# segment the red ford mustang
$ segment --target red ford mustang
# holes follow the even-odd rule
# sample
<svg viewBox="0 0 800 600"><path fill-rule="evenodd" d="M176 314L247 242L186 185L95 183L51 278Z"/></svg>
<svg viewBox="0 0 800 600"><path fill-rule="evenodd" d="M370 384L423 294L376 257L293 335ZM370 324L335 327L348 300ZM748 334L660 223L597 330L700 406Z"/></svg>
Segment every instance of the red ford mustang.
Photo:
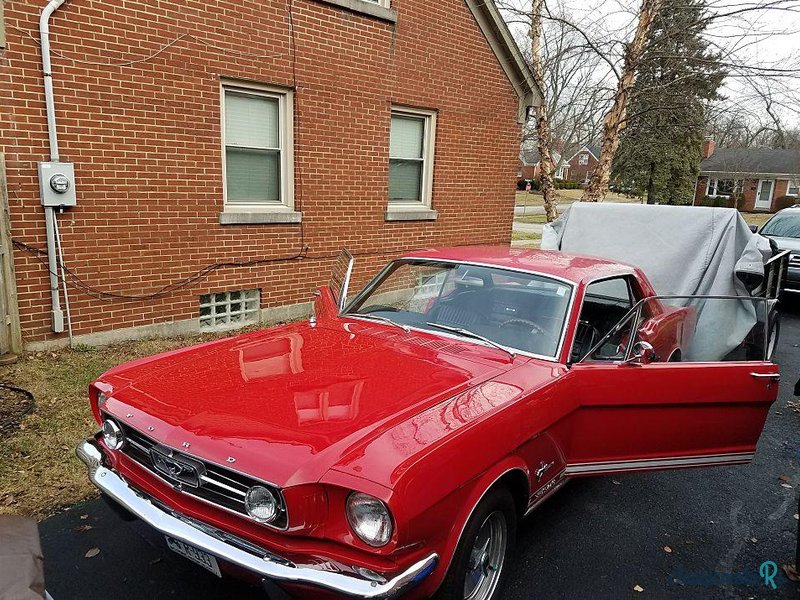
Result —
<svg viewBox="0 0 800 600"><path fill-rule="evenodd" d="M169 548L218 575L223 571L262 582L269 592L279 588L299 598L350 597L356 598L429 597L487 600L500 597L504 569L519 520L573 477L634 471L744 463L751 459L776 390L777 367L753 346L759 327L722 362L687 362L695 328L696 308L662 302L637 268L598 259L544 251L475 247L416 252L389 263L358 295L346 296L352 262L345 264L340 283L319 290L312 319L136 361L110 370L90 387L91 405L103 431L77 448L93 482L122 514L142 519L164 535Z"/></svg>

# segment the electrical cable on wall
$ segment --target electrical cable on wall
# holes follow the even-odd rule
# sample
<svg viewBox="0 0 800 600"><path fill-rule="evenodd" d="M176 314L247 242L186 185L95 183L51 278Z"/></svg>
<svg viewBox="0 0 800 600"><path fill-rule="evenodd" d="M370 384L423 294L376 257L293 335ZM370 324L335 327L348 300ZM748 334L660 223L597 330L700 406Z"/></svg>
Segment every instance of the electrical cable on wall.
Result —
<svg viewBox="0 0 800 600"><path fill-rule="evenodd" d="M313 255L309 253L310 247L306 244L304 223L302 219L299 224L300 242L298 251L289 255L271 258L256 258L243 260L221 261L207 265L187 277L167 284L152 292L128 293L102 290L93 286L66 265L61 247L61 236L57 233L58 257L53 269L46 261L47 251L16 239L11 240L14 246L35 256L43 263L49 274L58 278L63 286L66 302L68 287L103 301L144 301L161 299L183 290L189 289L208 277L217 270L229 268L242 268L304 260L331 260L338 257L338 253ZM190 39L223 53L235 55L244 58L281 58L287 54L252 54L215 46L202 37L186 32L173 39L145 57L115 63L76 58L56 51L52 53L76 63L102 67L125 67L150 61L185 39ZM292 86L297 95L301 92L297 76L297 34L294 21L294 0L287 0L287 16L289 33ZM405 247L352 253L356 257L371 257L396 255L406 251ZM304 197L302 166L299 162L294 166L297 173L298 211L302 212ZM294 130L301 131L301 102L296 99L293 117ZM10 27L39 44L38 40L29 33L15 26ZM71 320L68 315L68 323L71 335Z"/></svg>

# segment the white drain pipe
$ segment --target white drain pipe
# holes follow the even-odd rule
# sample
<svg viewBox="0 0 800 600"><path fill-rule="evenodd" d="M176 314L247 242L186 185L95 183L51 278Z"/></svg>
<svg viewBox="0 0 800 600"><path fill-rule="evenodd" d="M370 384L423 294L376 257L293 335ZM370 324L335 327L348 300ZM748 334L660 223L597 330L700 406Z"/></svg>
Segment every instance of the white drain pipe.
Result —
<svg viewBox="0 0 800 600"><path fill-rule="evenodd" d="M43 7L40 19L39 26L46 111L50 153L50 161L59 162L59 152L57 136L54 95L52 78L49 31L49 20L53 14L66 0L51 0ZM64 332L64 314L61 307L58 276L58 266L56 240L55 210L51 207L45 207L45 217L48 264L52 305L52 330L57 333Z"/></svg>

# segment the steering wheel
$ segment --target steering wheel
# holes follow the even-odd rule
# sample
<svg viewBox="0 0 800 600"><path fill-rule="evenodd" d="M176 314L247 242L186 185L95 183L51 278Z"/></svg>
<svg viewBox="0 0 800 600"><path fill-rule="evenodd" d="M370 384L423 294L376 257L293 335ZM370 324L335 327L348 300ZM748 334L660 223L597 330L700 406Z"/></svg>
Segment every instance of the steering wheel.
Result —
<svg viewBox="0 0 800 600"><path fill-rule="evenodd" d="M542 326L535 322L527 319L519 318L513 318L515 319L510 319L500 324L499 328L514 327L524 327L530 329L530 333L534 333L542 335L545 335L547 332Z"/></svg>

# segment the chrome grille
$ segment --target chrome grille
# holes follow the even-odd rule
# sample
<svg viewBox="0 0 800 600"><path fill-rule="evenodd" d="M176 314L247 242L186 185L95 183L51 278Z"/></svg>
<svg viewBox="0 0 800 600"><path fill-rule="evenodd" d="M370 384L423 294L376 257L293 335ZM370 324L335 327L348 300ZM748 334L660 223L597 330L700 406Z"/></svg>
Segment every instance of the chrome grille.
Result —
<svg viewBox="0 0 800 600"><path fill-rule="evenodd" d="M288 524L287 513L280 489L237 472L164 446L137 430L125 424L119 423L125 435L126 442L121 451L143 467L181 492L227 510L248 517L245 507L245 496L251 486L260 485L269 488L282 503L281 511L277 519L268 525L280 529L285 529ZM184 485L164 472L155 468L151 454L152 449L169 452L171 456L182 458L201 463L203 468L200 474L200 485L196 487Z"/></svg>
<svg viewBox="0 0 800 600"><path fill-rule="evenodd" d="M789 261L789 265L793 267L800 267L800 254L791 254L790 257Z"/></svg>

